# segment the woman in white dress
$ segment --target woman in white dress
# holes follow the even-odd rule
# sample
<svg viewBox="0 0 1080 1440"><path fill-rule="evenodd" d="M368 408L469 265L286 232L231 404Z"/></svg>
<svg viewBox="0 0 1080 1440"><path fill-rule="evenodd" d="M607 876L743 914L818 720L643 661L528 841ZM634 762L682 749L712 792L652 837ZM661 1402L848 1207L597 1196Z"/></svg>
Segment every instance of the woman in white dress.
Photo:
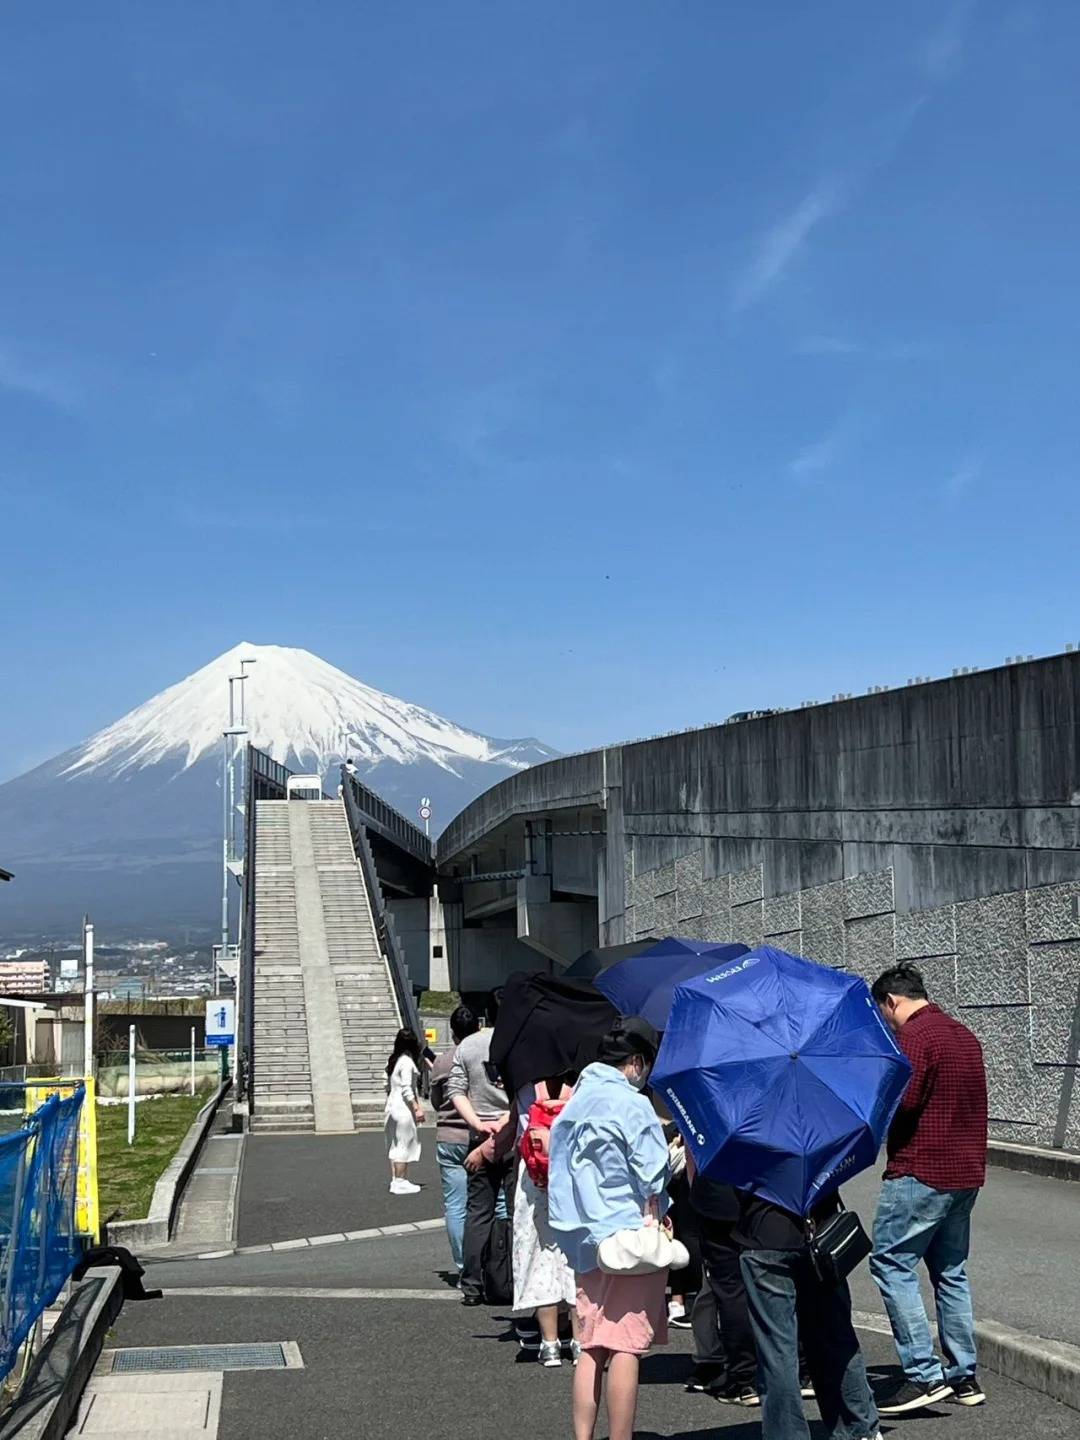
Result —
<svg viewBox="0 0 1080 1440"><path fill-rule="evenodd" d="M396 1195L417 1194L421 1187L407 1180L407 1165L420 1161L421 1149L418 1127L424 1120L424 1112L419 1096L421 1046L416 1035L407 1028L399 1031L387 1064L388 1094L385 1110L386 1131L391 1172L390 1193Z"/></svg>
<svg viewBox="0 0 1080 1440"><path fill-rule="evenodd" d="M577 1337L576 1308L577 1280L548 1222L547 1188L533 1182L523 1157L519 1165L513 1220L512 1248L514 1289L513 1311L516 1317L535 1314L541 1334L540 1363L548 1369L561 1366L562 1346L559 1337L559 1311L569 1311L574 1337L570 1349L575 1366L580 1352ZM535 1103L566 1102L572 1093L571 1085L562 1083L561 1078L520 1088L516 1097L518 1147L529 1127L529 1112ZM560 1107L557 1103L551 1106L552 1119ZM542 1144L547 1138L541 1130L538 1134Z"/></svg>

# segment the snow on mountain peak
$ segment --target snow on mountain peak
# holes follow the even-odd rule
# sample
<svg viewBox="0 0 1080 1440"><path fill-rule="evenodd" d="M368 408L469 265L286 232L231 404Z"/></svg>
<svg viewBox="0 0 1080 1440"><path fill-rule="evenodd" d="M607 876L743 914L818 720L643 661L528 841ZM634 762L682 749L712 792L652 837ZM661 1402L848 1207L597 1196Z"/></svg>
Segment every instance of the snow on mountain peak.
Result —
<svg viewBox="0 0 1080 1440"><path fill-rule="evenodd" d="M345 755L373 764L389 759L405 765L426 759L457 775L456 761L472 760L523 769L531 762L515 757L515 742L497 741L461 727L428 710L371 688L304 649L241 643L91 737L79 749L64 775L96 773L112 777L169 759L185 770L219 747L228 719L228 677L240 674L241 659L255 660L244 686L235 686L237 724L240 718L240 690L245 690L245 720L251 742L284 764L290 753L321 774Z"/></svg>

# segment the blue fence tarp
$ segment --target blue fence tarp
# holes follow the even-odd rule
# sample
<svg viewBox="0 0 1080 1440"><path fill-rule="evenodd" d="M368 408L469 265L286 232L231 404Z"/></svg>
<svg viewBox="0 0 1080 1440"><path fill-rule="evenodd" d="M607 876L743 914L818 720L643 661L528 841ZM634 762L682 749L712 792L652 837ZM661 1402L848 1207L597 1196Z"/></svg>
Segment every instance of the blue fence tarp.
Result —
<svg viewBox="0 0 1080 1440"><path fill-rule="evenodd" d="M82 1250L75 1223L79 1117L86 1090L81 1085L69 1098L51 1097L30 1117L24 1129L0 1138L0 1377L8 1373L14 1363L20 1347L44 1309L55 1300L77 1263Z"/></svg>

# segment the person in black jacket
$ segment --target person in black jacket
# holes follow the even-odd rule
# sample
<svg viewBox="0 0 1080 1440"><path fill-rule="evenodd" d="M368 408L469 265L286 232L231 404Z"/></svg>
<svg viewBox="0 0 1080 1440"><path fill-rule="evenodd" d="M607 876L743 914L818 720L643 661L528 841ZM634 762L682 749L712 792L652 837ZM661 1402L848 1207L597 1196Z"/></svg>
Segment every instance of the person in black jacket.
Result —
<svg viewBox="0 0 1080 1440"><path fill-rule="evenodd" d="M737 1192L739 1209L731 1234L741 1251L740 1262L757 1349L762 1393L762 1430L769 1440L811 1440L799 1384L798 1338L802 1335L808 1368L827 1437L831 1440L879 1440L879 1417L867 1378L865 1363L852 1323L850 1295L846 1281L830 1286L819 1280L809 1254L807 1220L748 1192ZM809 1217L811 1224L820 1224L841 1208L838 1191L820 1201Z"/></svg>

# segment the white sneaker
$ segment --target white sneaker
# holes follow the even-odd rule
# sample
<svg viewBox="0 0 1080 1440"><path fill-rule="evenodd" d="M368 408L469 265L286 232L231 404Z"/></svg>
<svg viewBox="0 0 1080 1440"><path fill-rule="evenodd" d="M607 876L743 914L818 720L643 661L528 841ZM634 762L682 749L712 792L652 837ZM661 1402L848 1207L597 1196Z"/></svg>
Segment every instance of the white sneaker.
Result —
<svg viewBox="0 0 1080 1440"><path fill-rule="evenodd" d="M389 1189L391 1194L396 1195L410 1195L420 1193L421 1187L407 1180L399 1179L395 1179L391 1181Z"/></svg>
<svg viewBox="0 0 1080 1440"><path fill-rule="evenodd" d="M686 1315L685 1305L679 1301L672 1300L669 1304L668 1313L668 1321L670 1325L673 1322L685 1319Z"/></svg>

